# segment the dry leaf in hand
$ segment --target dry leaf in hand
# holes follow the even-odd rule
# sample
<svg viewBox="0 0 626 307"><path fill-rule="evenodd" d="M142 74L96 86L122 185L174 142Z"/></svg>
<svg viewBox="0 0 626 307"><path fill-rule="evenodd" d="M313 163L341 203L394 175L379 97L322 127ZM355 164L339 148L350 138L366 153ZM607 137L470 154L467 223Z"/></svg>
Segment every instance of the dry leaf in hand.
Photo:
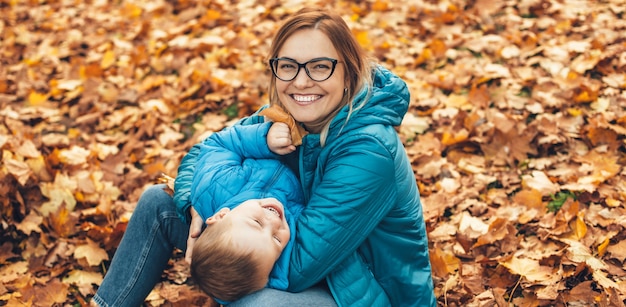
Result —
<svg viewBox="0 0 626 307"><path fill-rule="evenodd" d="M302 139L308 132L302 127L296 123L293 117L279 106L273 105L261 111L259 114L265 116L274 122L281 122L287 124L290 128L292 140L293 145L298 146L302 144Z"/></svg>

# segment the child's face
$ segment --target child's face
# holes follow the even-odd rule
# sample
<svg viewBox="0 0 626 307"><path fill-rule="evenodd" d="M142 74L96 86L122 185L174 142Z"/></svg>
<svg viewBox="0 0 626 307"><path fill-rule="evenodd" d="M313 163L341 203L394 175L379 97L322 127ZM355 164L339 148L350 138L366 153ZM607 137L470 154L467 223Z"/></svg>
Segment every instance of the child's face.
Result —
<svg viewBox="0 0 626 307"><path fill-rule="evenodd" d="M254 249L259 256L265 262L261 264L262 271L266 271L268 276L290 238L290 232L288 224L285 218L284 209L283 205L275 198L266 198L262 199L254 199L248 200L231 210L226 208L221 210L215 215L207 220L207 224L211 224L211 219L230 219L232 224L231 233L233 239L244 247Z"/></svg>

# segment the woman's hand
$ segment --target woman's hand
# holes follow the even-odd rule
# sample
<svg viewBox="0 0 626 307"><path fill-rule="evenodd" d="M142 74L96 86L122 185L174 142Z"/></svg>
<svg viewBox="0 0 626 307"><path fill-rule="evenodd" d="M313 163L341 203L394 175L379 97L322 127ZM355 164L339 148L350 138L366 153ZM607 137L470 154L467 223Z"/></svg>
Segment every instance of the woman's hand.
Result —
<svg viewBox="0 0 626 307"><path fill-rule="evenodd" d="M195 242L201 233L204 222L198 212L192 207L190 207L191 219L190 228L187 243L187 247L185 255L185 261L189 264L191 264L193 246Z"/></svg>
<svg viewBox="0 0 626 307"><path fill-rule="evenodd" d="M285 155L290 153L296 150L296 148L293 144L290 129L288 125L284 123L280 122L274 122L270 128L267 135L267 143L270 150L275 153L281 155Z"/></svg>

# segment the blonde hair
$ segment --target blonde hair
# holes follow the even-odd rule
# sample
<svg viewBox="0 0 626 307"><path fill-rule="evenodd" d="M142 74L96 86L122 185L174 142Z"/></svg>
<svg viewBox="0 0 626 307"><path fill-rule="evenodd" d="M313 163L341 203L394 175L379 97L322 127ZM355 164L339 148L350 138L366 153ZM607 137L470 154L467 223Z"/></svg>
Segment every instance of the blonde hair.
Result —
<svg viewBox="0 0 626 307"><path fill-rule="evenodd" d="M339 60L345 71L346 85L345 93L337 110L327 116L326 121L320 134L320 140L323 147L329 128L330 122L343 106L349 105L348 120L353 112L363 106L361 105L355 109L353 100L355 96L362 88L367 87L369 96L369 86L372 82L372 74L373 60L367 56L342 17L327 10L315 8L304 8L292 15L279 29L275 36L270 49L269 58L275 58L287 39L300 30L313 29L323 32L330 40L339 55ZM270 79L269 102L285 108L279 100L276 85L276 77Z"/></svg>
<svg viewBox="0 0 626 307"><path fill-rule="evenodd" d="M263 276L259 267L260 260L251 249L246 249L234 242L229 232L232 228L232 223L228 220L223 220L218 223L210 225L204 230L194 244L190 269L191 276L200 289L212 297L223 301L230 302L238 300L246 295L261 289L266 285L269 276Z"/></svg>

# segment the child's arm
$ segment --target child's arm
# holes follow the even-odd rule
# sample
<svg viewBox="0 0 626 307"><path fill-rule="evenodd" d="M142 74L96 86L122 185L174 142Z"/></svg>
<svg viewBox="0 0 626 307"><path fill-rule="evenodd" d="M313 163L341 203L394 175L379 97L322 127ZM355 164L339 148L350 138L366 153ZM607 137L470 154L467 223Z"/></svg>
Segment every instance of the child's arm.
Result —
<svg viewBox="0 0 626 307"><path fill-rule="evenodd" d="M267 144L270 150L274 153L281 155L285 155L290 153L296 150L296 148L292 141L292 137L289 126L287 124L280 122L275 122L270 128L267 135Z"/></svg>

